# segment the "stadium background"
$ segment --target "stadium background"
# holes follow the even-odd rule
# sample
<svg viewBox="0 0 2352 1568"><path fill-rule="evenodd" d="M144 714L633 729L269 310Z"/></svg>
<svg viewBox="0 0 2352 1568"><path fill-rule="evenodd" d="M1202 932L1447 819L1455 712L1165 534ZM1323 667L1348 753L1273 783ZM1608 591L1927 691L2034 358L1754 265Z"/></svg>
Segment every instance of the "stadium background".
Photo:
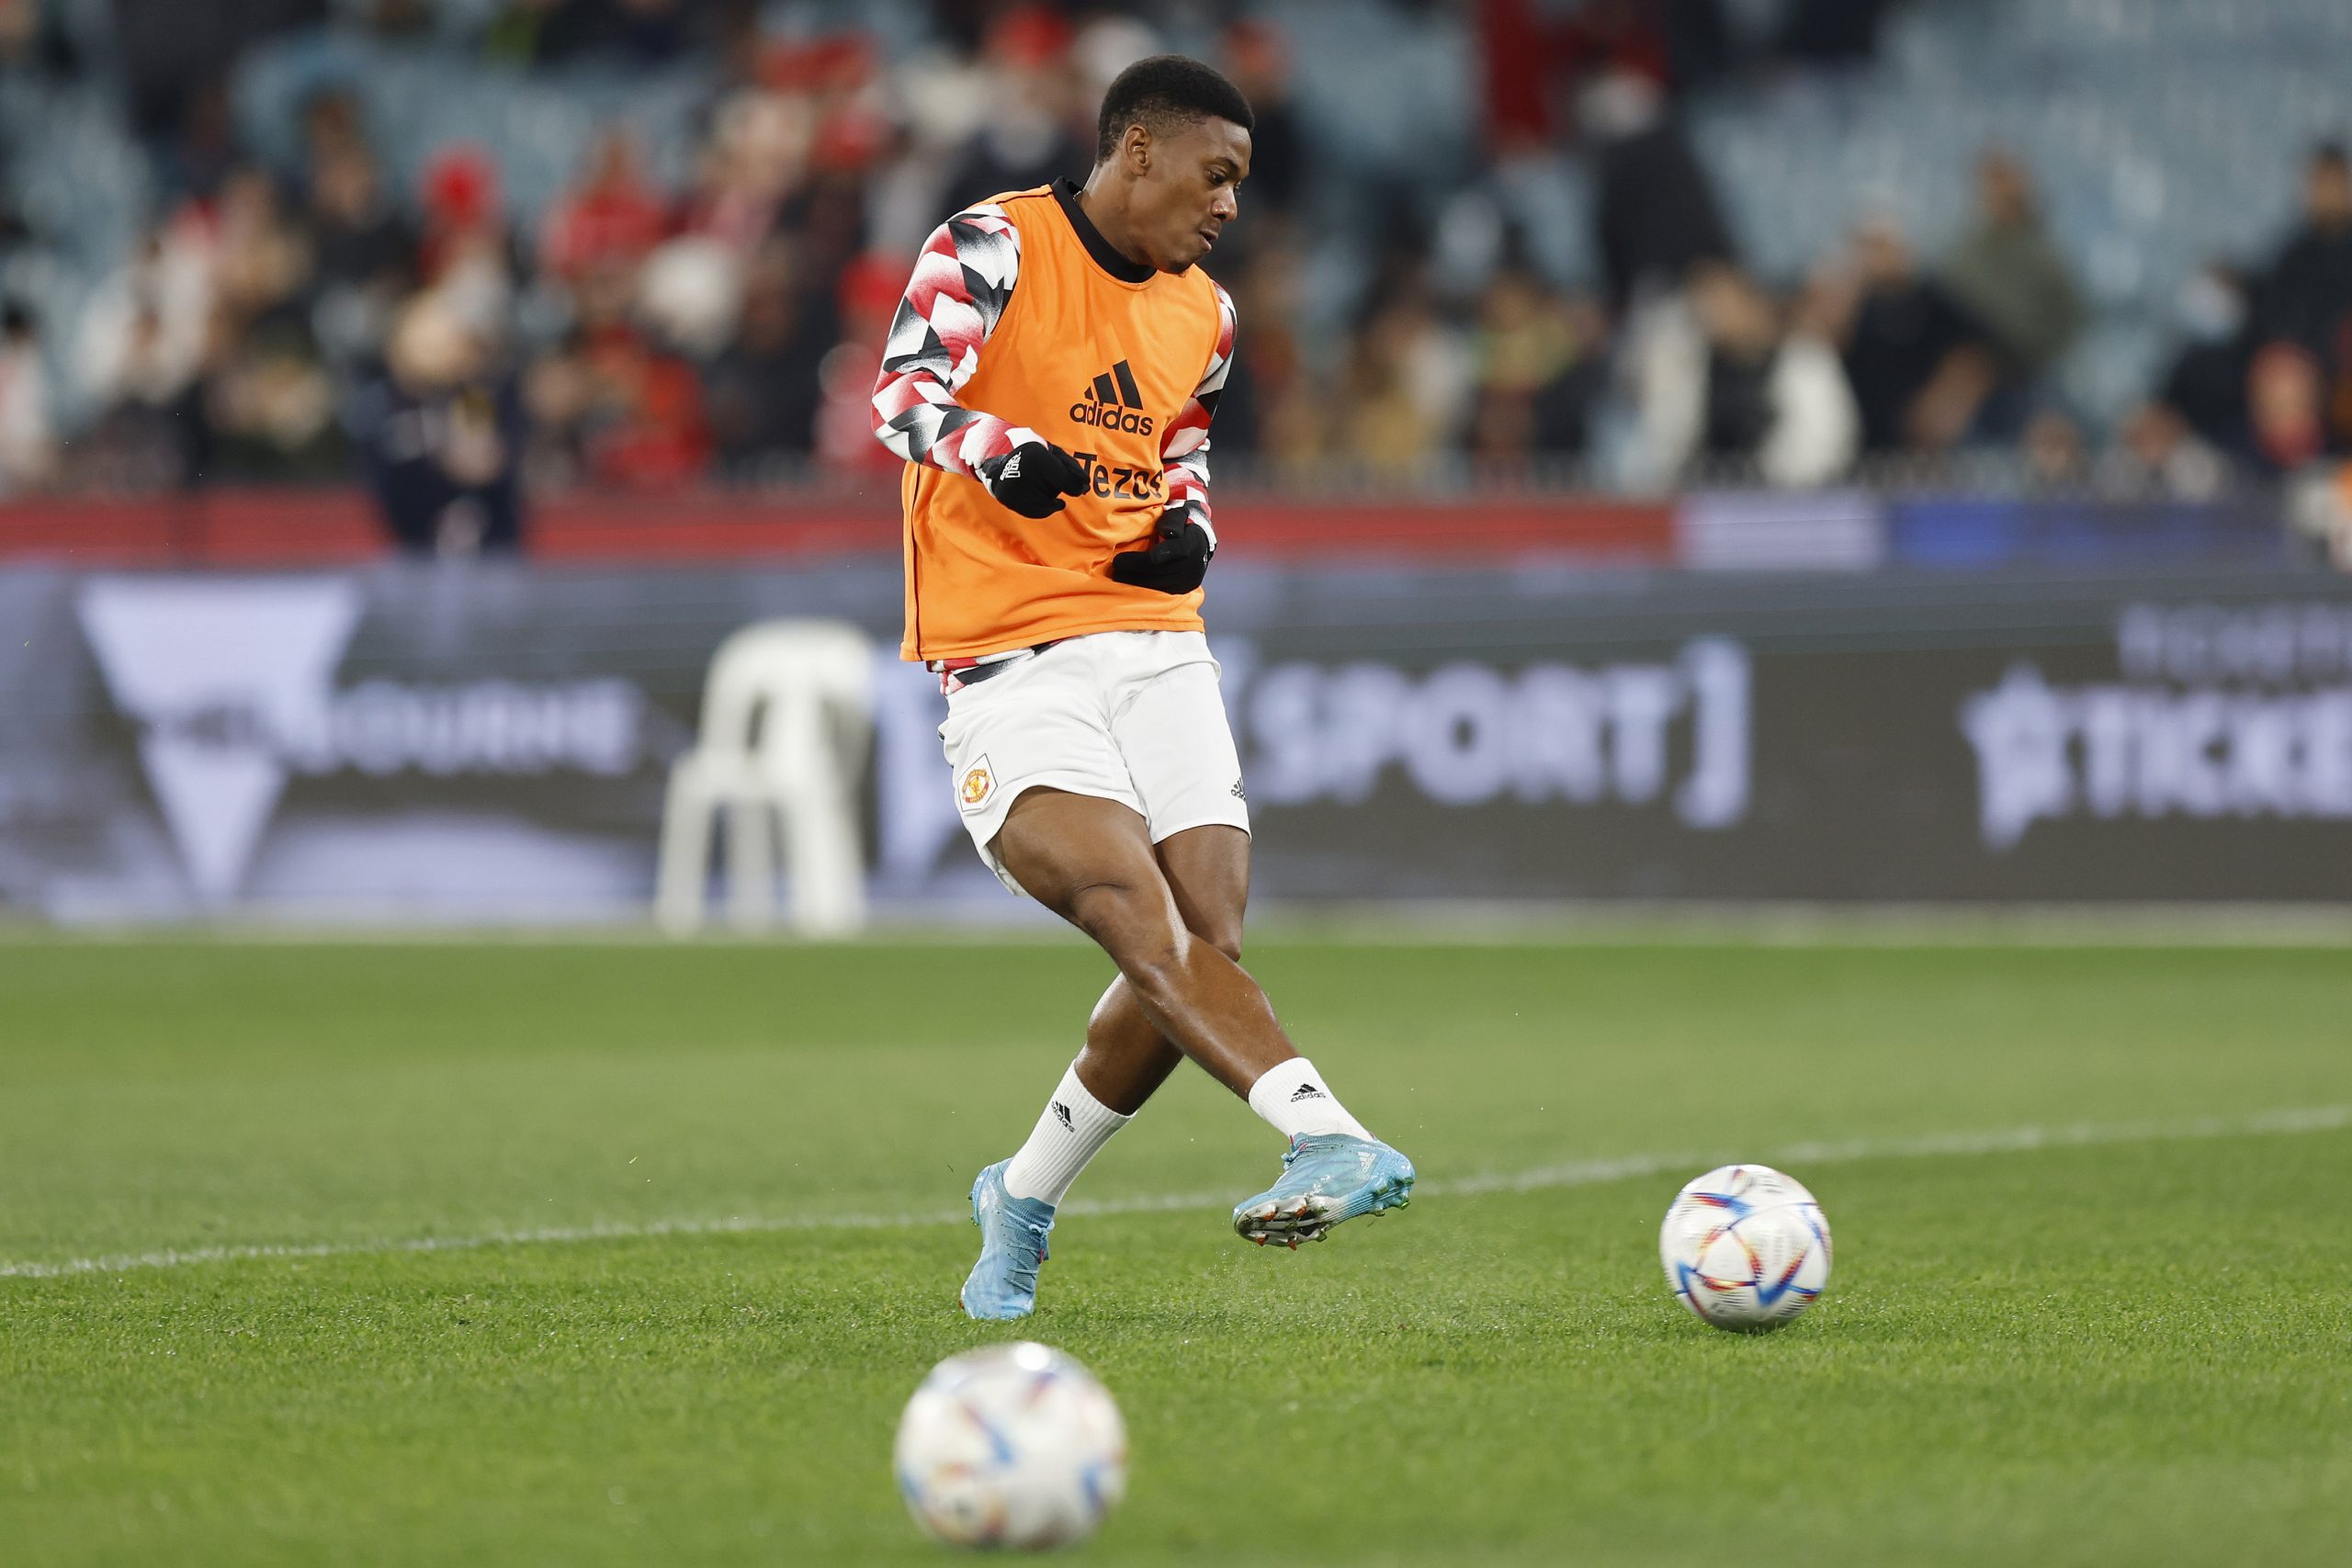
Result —
<svg viewBox="0 0 2352 1568"><path fill-rule="evenodd" d="M1212 435L1223 554L1210 608L1259 817L1264 899L2342 900L2352 840L2352 192L2335 59L2352 19L2327 0L1730 0L1060 6L666 0L6 0L0 10L0 908L65 921L251 913L305 919L634 921L645 911L667 766L691 740L710 652L738 625L775 615L847 615L877 638L878 736L864 811L874 894L886 912L1020 919L961 844L934 758L935 693L888 658L896 611L895 464L869 434L876 347L920 237L958 201L1085 169L1101 85L1142 52L1188 49L1229 69L1261 116L1243 218L1214 267L1239 304L1239 359Z"/></svg>

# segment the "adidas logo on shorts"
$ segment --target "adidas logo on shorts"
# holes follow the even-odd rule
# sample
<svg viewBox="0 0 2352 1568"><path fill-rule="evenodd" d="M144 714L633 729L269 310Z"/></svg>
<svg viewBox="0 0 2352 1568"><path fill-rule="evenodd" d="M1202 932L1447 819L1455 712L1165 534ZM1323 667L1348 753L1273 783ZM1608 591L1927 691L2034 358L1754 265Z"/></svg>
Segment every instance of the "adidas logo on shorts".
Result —
<svg viewBox="0 0 2352 1568"><path fill-rule="evenodd" d="M1123 358L1103 373L1099 374L1070 406L1068 416L1080 425L1148 436L1153 433L1154 420L1140 412L1145 404L1128 362Z"/></svg>

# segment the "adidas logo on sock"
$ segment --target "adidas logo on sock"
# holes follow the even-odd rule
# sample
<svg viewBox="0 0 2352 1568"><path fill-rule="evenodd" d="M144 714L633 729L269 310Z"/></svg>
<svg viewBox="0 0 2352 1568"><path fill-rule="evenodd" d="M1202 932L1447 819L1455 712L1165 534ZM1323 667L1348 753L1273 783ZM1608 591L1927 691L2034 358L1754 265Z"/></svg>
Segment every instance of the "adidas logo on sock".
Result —
<svg viewBox="0 0 2352 1568"><path fill-rule="evenodd" d="M1060 1101L1052 1101L1049 1108L1066 1131L1074 1131L1073 1118L1068 1107Z"/></svg>
<svg viewBox="0 0 2352 1568"><path fill-rule="evenodd" d="M1290 1098L1292 1104L1311 1098L1326 1098L1322 1090L1311 1083L1301 1083Z"/></svg>

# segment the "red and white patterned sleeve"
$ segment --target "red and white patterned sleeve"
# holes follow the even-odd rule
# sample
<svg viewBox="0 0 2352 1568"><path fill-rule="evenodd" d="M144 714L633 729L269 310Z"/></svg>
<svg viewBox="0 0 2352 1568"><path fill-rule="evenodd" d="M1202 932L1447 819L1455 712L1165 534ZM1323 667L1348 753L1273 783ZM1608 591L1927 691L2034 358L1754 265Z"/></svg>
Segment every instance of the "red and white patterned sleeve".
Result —
<svg viewBox="0 0 2352 1568"><path fill-rule="evenodd" d="M1232 359L1236 327L1236 311L1232 300L1221 285L1214 285L1219 313L1217 344L1198 388L1162 434L1161 456L1170 506L1184 508L1190 519L1209 534L1213 554L1216 543L1208 498L1208 429Z"/></svg>
<svg viewBox="0 0 2352 1568"><path fill-rule="evenodd" d="M960 404L956 394L977 370L981 347L1002 316L1017 279L1020 256L1019 231L1001 207L990 204L960 211L933 231L922 250L888 333L873 400L873 425L877 439L899 458L969 477L978 466L1038 438L1034 432Z"/></svg>

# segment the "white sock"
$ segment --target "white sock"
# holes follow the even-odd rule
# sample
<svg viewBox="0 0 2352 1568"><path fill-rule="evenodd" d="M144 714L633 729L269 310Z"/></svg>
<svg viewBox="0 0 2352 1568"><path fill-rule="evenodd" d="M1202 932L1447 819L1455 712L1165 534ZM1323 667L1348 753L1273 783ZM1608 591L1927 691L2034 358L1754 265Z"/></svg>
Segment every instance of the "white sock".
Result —
<svg viewBox="0 0 2352 1568"><path fill-rule="evenodd" d="M1079 1174L1109 1139L1133 1118L1104 1107L1080 1081L1074 1062L1067 1070L1027 1141L1008 1163L1003 1174L1006 1190L1012 1197L1041 1200L1057 1207Z"/></svg>
<svg viewBox="0 0 2352 1568"><path fill-rule="evenodd" d="M1369 1140L1372 1136L1332 1095L1307 1058L1296 1056L1266 1072L1252 1086L1247 1097L1250 1109L1289 1138L1302 1134L1341 1134Z"/></svg>

